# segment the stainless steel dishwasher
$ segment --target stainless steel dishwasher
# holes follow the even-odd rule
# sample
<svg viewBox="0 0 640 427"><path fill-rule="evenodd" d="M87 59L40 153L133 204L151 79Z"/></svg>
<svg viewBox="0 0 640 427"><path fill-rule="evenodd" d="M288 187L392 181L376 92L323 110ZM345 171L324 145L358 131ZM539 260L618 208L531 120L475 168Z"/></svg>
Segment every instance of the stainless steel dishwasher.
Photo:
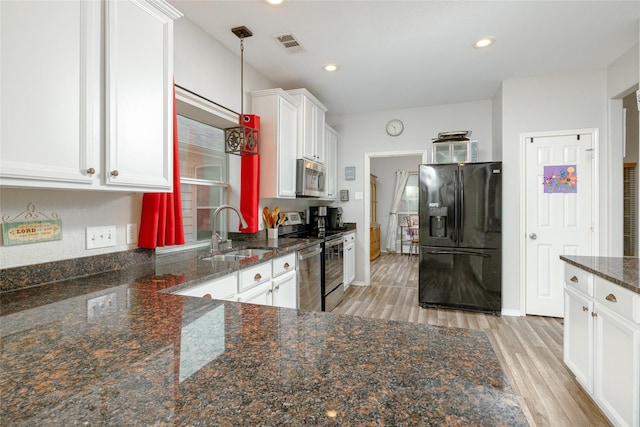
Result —
<svg viewBox="0 0 640 427"><path fill-rule="evenodd" d="M299 309L309 311L322 311L322 282L323 278L322 261L322 246L319 242L318 244L302 250L298 251L298 281Z"/></svg>

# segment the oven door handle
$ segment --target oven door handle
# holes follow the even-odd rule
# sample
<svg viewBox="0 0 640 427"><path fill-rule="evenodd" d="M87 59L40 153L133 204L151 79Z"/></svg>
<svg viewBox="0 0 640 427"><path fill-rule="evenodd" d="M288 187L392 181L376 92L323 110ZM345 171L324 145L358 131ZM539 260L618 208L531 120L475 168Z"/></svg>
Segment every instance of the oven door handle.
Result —
<svg viewBox="0 0 640 427"><path fill-rule="evenodd" d="M298 259L301 261L322 253L322 249L320 246L319 248L314 250L310 252L306 252L300 251L298 255Z"/></svg>

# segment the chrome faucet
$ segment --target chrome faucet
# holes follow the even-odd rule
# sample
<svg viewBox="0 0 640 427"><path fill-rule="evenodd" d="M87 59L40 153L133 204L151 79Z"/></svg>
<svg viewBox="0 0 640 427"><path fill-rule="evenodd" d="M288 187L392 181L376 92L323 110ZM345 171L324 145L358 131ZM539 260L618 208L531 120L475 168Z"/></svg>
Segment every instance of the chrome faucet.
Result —
<svg viewBox="0 0 640 427"><path fill-rule="evenodd" d="M231 205L226 204L220 206L214 211L212 219L212 241L211 252L214 253L214 252L229 249L231 248L232 241L228 239L224 239L218 234L217 230L217 219L220 212L225 209L229 209L234 211L238 214L241 224L241 228L247 228L248 226L240 211L235 207Z"/></svg>

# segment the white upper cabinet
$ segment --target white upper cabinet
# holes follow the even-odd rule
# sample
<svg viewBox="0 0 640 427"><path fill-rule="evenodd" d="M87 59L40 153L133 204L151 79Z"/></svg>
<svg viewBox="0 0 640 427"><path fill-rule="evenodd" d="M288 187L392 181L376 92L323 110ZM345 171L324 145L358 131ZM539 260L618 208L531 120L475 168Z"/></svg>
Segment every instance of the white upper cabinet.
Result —
<svg viewBox="0 0 640 427"><path fill-rule="evenodd" d="M180 16L179 12L163 1L91 1L72 0L63 2L0 2L1 78L0 135L2 142L0 150L0 185L29 187L145 191L166 191L172 188L172 20Z"/></svg>
<svg viewBox="0 0 640 427"><path fill-rule="evenodd" d="M106 184L115 186L155 188L159 190L170 189L172 184L173 130L173 20L180 15L170 6L162 2L152 1L115 1L106 2L106 124Z"/></svg>
<svg viewBox="0 0 640 427"><path fill-rule="evenodd" d="M296 147L298 102L281 89L271 89L251 93L252 113L260 116L260 125L259 148L261 168L261 185L260 196L266 198L296 198Z"/></svg>
<svg viewBox="0 0 640 427"><path fill-rule="evenodd" d="M478 162L477 147L477 141L456 141L454 142L440 142L432 144L432 163L453 163L474 162Z"/></svg>
<svg viewBox="0 0 640 427"><path fill-rule="evenodd" d="M325 196L320 199L325 200L336 200L337 196L337 156L338 134L334 129L327 125L325 125L325 150L326 154L325 158L326 174Z"/></svg>
<svg viewBox="0 0 640 427"><path fill-rule="evenodd" d="M323 164L325 163L325 151L324 142L325 119L326 107L305 88L286 91L299 102L298 113L298 134L297 143L298 157L303 158Z"/></svg>

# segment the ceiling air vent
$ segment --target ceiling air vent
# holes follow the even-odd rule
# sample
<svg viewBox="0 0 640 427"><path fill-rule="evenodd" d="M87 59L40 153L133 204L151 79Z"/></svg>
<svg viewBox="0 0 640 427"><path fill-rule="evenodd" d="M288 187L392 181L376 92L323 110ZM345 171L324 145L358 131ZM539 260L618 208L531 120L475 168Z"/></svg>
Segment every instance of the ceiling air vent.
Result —
<svg viewBox="0 0 640 427"><path fill-rule="evenodd" d="M282 33L284 34L273 35L274 39L289 53L296 53L304 51L302 44L297 40L296 36L292 33Z"/></svg>

